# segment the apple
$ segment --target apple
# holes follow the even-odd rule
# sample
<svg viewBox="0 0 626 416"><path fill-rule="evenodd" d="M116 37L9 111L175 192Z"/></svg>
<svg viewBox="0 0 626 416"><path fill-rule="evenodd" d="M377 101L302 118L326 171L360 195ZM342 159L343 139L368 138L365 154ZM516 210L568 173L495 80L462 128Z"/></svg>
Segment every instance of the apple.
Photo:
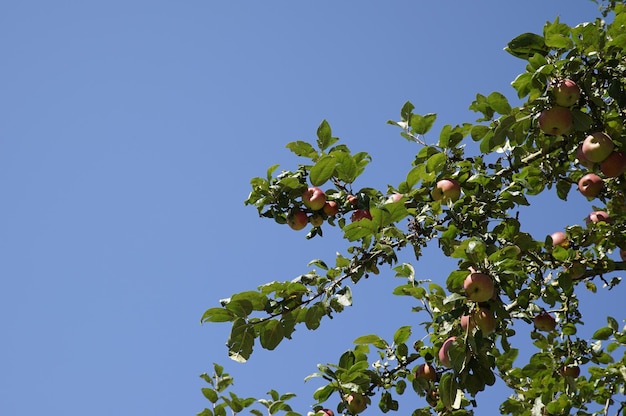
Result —
<svg viewBox="0 0 626 416"><path fill-rule="evenodd" d="M476 325L481 331L484 335L488 335L492 333L495 329L497 325L497 321L492 311L485 307L481 307L473 313L473 319Z"/></svg>
<svg viewBox="0 0 626 416"><path fill-rule="evenodd" d="M558 232L555 232L550 235L552 240L553 246L560 246L565 248L569 247L569 240L565 232L561 231L556 231Z"/></svg>
<svg viewBox="0 0 626 416"><path fill-rule="evenodd" d="M324 217L320 214L318 213L314 213L309 217L309 221L314 227L318 227L322 225L324 221Z"/></svg>
<svg viewBox="0 0 626 416"><path fill-rule="evenodd" d="M318 415L329 416L334 416L334 414L333 410L329 409L320 409L314 414Z"/></svg>
<svg viewBox="0 0 626 416"><path fill-rule="evenodd" d="M457 338L458 337L452 336L445 340L440 349L439 348L438 356L439 360L443 366L447 367L451 366L449 354L449 350L452 344Z"/></svg>
<svg viewBox="0 0 626 416"><path fill-rule="evenodd" d="M569 79L564 79L557 82L553 85L552 92L556 104L563 107L570 107L574 105L578 100L580 96L580 89L577 84L573 81Z"/></svg>
<svg viewBox="0 0 626 416"><path fill-rule="evenodd" d="M352 223L353 222L359 221L365 218L371 220L372 218L370 211L366 209L356 209L358 210L354 210L351 216Z"/></svg>
<svg viewBox="0 0 626 416"><path fill-rule="evenodd" d="M429 390L426 395L426 400L428 404L432 407L436 407L438 403L439 399L439 392L437 388L434 389L430 390Z"/></svg>
<svg viewBox="0 0 626 416"><path fill-rule="evenodd" d="M462 315L460 319L460 324L464 332L470 332L475 328L476 324L472 316L470 315Z"/></svg>
<svg viewBox="0 0 626 416"><path fill-rule="evenodd" d="M306 190L305 190L302 196L302 200L305 206L314 211L322 209L326 202L326 196L323 190L317 187L310 187Z"/></svg>
<svg viewBox="0 0 626 416"><path fill-rule="evenodd" d="M346 199L352 206L356 206L358 203L358 197L353 195L348 195Z"/></svg>
<svg viewBox="0 0 626 416"><path fill-rule="evenodd" d="M535 328L540 331L549 332L556 328L556 321L553 316L546 312L542 312L534 317L533 322Z"/></svg>
<svg viewBox="0 0 626 416"><path fill-rule="evenodd" d="M581 144L577 147L576 154L576 159L577 157L579 163L583 166L592 169L595 163L587 159L584 154L582 149L582 144Z"/></svg>
<svg viewBox="0 0 626 416"><path fill-rule="evenodd" d="M626 170L626 155L622 152L617 151L613 151L605 160L601 162L600 167L601 171L608 177L617 177L623 174Z"/></svg>
<svg viewBox="0 0 626 416"><path fill-rule="evenodd" d="M581 178L578 182L578 188L582 195L588 198L595 198L602 190L604 186L603 180L597 175L593 173L588 173Z"/></svg>
<svg viewBox="0 0 626 416"><path fill-rule="evenodd" d="M571 111L565 107L556 106L551 108L543 110L540 114L538 120L538 126L543 132L549 135L558 135L567 134L571 129L573 125L573 119Z"/></svg>
<svg viewBox="0 0 626 416"><path fill-rule="evenodd" d="M461 189L460 185L458 181L454 179L442 179L437 182L435 187L431 193L433 200L437 201L441 200L446 203L451 203L457 201L459 198L461 193Z"/></svg>
<svg viewBox="0 0 626 416"><path fill-rule="evenodd" d="M599 163L605 160L610 155L614 148L614 144L611 138L606 133L600 132L596 132L586 137L582 143L582 152L585 158L591 162L595 163Z"/></svg>
<svg viewBox="0 0 626 416"><path fill-rule="evenodd" d="M339 211L339 206L337 202L333 201L326 201L326 202L323 207L323 212L328 216L332 216L336 215Z"/></svg>
<svg viewBox="0 0 626 416"><path fill-rule="evenodd" d="M494 284L492 278L485 274L478 272L471 272L465 279L463 285L467 298L475 302L485 302L491 299L494 293Z"/></svg>
<svg viewBox="0 0 626 416"><path fill-rule="evenodd" d="M590 213L586 219L586 223L588 224L592 223L605 222L610 222L610 217L608 213L604 211L595 211L591 213Z"/></svg>
<svg viewBox="0 0 626 416"><path fill-rule="evenodd" d="M626 261L626 249L620 249L620 257L622 261Z"/></svg>
<svg viewBox="0 0 626 416"><path fill-rule="evenodd" d="M395 193L391 195L390 195L387 200L386 202L388 203L392 203L400 201L404 195L399 193Z"/></svg>
<svg viewBox="0 0 626 416"><path fill-rule="evenodd" d="M299 210L292 211L287 217L287 223L292 229L297 230L301 230L306 226L309 221L307 214L303 211L298 209Z"/></svg>
<svg viewBox="0 0 626 416"><path fill-rule="evenodd" d="M580 367L576 365L567 365L569 366L564 366L559 369L559 372L562 376L575 378L579 377L580 373Z"/></svg>
<svg viewBox="0 0 626 416"><path fill-rule="evenodd" d="M357 414L363 412L367 406L367 402L366 397L359 393L350 393L345 399L347 406L348 411L352 414Z"/></svg>
<svg viewBox="0 0 626 416"><path fill-rule="evenodd" d="M427 363L423 363L418 366L415 373L416 377L425 379L429 381L436 381L437 379L437 373L434 367L434 366L431 365Z"/></svg>

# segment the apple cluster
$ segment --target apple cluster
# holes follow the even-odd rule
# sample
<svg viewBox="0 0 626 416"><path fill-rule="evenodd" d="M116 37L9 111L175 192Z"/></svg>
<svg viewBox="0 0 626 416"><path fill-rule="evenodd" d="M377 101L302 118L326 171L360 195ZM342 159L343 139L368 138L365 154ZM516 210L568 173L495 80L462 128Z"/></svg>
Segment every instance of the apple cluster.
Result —
<svg viewBox="0 0 626 416"><path fill-rule="evenodd" d="M320 227L326 218L333 217L339 213L339 204L335 201L328 199L324 191L318 187L309 187L302 193L302 202L307 209L311 212L308 212L300 208L294 208L287 217L287 223L293 230L301 230L309 223L315 227Z"/></svg>
<svg viewBox="0 0 626 416"><path fill-rule="evenodd" d="M563 135L569 133L573 126L573 116L570 108L578 102L581 92L579 87L574 81L567 79L562 79L556 81L552 86L551 91L554 104L552 107L543 110L540 114L538 120L538 125L541 131L549 135Z"/></svg>

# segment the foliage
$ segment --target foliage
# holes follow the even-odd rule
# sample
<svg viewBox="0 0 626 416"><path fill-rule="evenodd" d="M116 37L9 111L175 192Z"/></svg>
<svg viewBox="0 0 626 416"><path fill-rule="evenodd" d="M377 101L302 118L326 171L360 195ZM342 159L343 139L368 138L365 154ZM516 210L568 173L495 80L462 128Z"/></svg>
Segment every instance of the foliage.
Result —
<svg viewBox="0 0 626 416"><path fill-rule="evenodd" d="M314 259L311 270L291 281L265 283L256 290L238 293L205 311L201 322L229 322L232 326L227 345L230 358L242 362L250 357L256 344L271 351L301 325L314 331L325 318L340 313L352 303L351 287L386 264L404 281L392 294L416 299L415 311L428 316L426 340L412 340L412 327L399 327L390 341L373 334L360 336L335 364L322 364L311 377L320 377L328 383L313 393L315 408L334 407L338 412L351 413L347 398L351 394L364 394L384 412L395 410L414 415L446 414L468 415L480 400L480 393L501 378L513 392L499 407L502 414L519 415L606 414L612 405L619 415L626 407L623 397L626 381L626 329L612 316L586 340L576 335L583 322L578 297L581 290L596 291L599 282L608 290L620 283L620 277L607 278L608 273L626 269L626 264L613 254L626 249L626 176L606 177L598 165L585 165L577 149L586 136L600 130L611 136L617 151L626 151L626 6L619 1L604 4L601 18L571 27L557 20L546 23L541 34L525 33L513 39L505 50L526 62L526 70L511 83L523 104L513 107L502 93L478 94L469 107L480 116L475 124L444 125L435 144L426 144L422 138L434 125L436 114L416 115L410 101L401 108L399 120L388 123L400 128L403 137L420 145L407 178L383 192L372 188L352 189L371 159L367 152L353 152L338 140L325 120L318 128L316 142L294 141L286 147L307 161L293 170L277 171L278 165L270 167L264 177L253 178L247 204L257 207L259 215L284 225L291 214L299 210L323 216L324 224L311 227L306 238L322 237L322 227L338 226L351 246L331 263ZM516 215L519 209L530 204L528 197L551 191L565 201L580 178L591 170L603 177L604 187L599 196L590 199L596 210L608 211L611 221L570 225L566 230L568 244L554 245L551 235L537 241L526 231ZM443 287L432 282L416 280L412 264L398 262L398 251L409 247L419 261L424 247L435 239L443 254L458 261ZM574 127L564 135L545 134L538 126L539 113L555 105L554 84L563 79L573 80L580 88L580 97L570 109ZM235 415L256 401L225 394L231 378L216 364L213 377L201 376L211 385L202 391L213 406L201 415L224 415L227 407ZM536 350L526 363L519 363L512 323L521 321L530 326L543 311L557 318L555 330L530 332ZM463 280L473 271L487 274L495 284L494 296L486 302L475 303L467 298ZM339 213L313 212L304 205L300 196L310 186L325 187L326 199L338 203ZM471 314L481 306L496 318L493 332L480 326L461 328L461 316ZM433 199L432 190L441 179L454 179L462 186L459 200ZM270 400L258 400L272 414L297 415L285 402L293 396L270 391ZM401 409L399 398L412 393L426 398L422 409ZM436 366L437 380L416 377L416 368L424 361ZM450 369L441 362L439 349L446 339L455 336L449 351ZM479 152L467 156L465 142L475 141ZM369 210L372 219L351 217L357 210ZM583 367L581 376L562 370Z"/></svg>

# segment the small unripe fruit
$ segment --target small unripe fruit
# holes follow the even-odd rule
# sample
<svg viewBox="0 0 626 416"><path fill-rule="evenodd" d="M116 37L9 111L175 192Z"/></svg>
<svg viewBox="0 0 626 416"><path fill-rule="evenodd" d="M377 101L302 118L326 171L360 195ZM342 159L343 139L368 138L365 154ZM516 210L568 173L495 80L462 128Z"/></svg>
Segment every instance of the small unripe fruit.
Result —
<svg viewBox="0 0 626 416"><path fill-rule="evenodd" d="M437 379L437 373L434 367L431 365L427 363L423 363L418 366L415 373L416 377L425 379L431 381L436 381Z"/></svg>
<svg viewBox="0 0 626 416"><path fill-rule="evenodd" d="M317 213L316 213L314 214L313 214L309 217L309 221L314 227L318 227L322 225L324 221L324 220L323 216Z"/></svg>
<svg viewBox="0 0 626 416"><path fill-rule="evenodd" d="M556 327L556 321L553 316L546 312L542 312L534 317L533 322L535 328L540 331L548 332L553 331Z"/></svg>

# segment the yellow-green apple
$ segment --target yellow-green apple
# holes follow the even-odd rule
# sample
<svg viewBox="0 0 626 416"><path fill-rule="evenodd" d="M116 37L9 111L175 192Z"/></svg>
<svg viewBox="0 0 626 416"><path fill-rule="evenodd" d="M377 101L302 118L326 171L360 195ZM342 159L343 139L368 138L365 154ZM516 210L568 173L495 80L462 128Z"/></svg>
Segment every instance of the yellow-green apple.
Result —
<svg viewBox="0 0 626 416"><path fill-rule="evenodd" d="M553 246L560 246L565 248L569 247L569 240L565 232L561 231L556 231L558 232L555 232L550 235L552 240Z"/></svg>
<svg viewBox="0 0 626 416"><path fill-rule="evenodd" d="M442 200L445 203L449 203L457 201L459 199L461 192L461 187L458 181L454 179L442 179L437 182L434 189L431 192L432 199L436 201Z"/></svg>
<svg viewBox="0 0 626 416"><path fill-rule="evenodd" d="M534 327L539 331L550 332L556 328L556 321L553 316L546 312L542 312L535 316L533 320Z"/></svg>
<svg viewBox="0 0 626 416"><path fill-rule="evenodd" d="M587 136L582 143L582 152L585 158L591 162L595 163L599 163L605 160L611 153L614 149L614 144L610 136L603 132L596 132Z"/></svg>
<svg viewBox="0 0 626 416"><path fill-rule="evenodd" d="M578 188L582 195L588 198L595 198L602 190L604 186L603 180L597 175L593 173L588 173L581 178L578 182Z"/></svg>
<svg viewBox="0 0 626 416"><path fill-rule="evenodd" d="M357 414L363 412L366 408L368 403L366 398L363 394L359 393L351 393L346 396L345 400L347 404L348 411L352 414Z"/></svg>
<svg viewBox="0 0 626 416"><path fill-rule="evenodd" d="M623 152L617 151L612 151L606 159L601 162L600 168L604 175L608 177L617 177L623 174L626 170L626 156Z"/></svg>
<svg viewBox="0 0 626 416"><path fill-rule="evenodd" d="M418 366L415 372L415 376L418 378L422 378L431 381L436 381L437 379L437 373L434 367L434 366L431 365L427 363L423 363Z"/></svg>
<svg viewBox="0 0 626 416"><path fill-rule="evenodd" d="M580 367L576 365L567 365L569 366L564 366L559 369L559 372L562 376L575 378L579 377L580 373Z"/></svg>
<svg viewBox="0 0 626 416"><path fill-rule="evenodd" d="M492 311L484 307L479 307L473 314L473 319L476 325L481 331L484 335L488 335L492 333L495 329L497 325L497 321Z"/></svg>
<svg viewBox="0 0 626 416"><path fill-rule="evenodd" d="M580 144L577 148L576 154L576 158L577 158L579 163L583 166L592 169L595 164L595 163L587 159L584 154L582 148L582 144Z"/></svg>
<svg viewBox="0 0 626 416"><path fill-rule="evenodd" d="M302 196L302 200L305 206L314 211L322 209L325 204L326 200L326 196L323 190L318 187L310 187L304 191Z"/></svg>
<svg viewBox="0 0 626 416"><path fill-rule="evenodd" d="M465 279L463 285L467 298L475 302L485 302L491 299L494 293L494 283L490 276L486 274L478 272L471 272Z"/></svg>
<svg viewBox="0 0 626 416"><path fill-rule="evenodd" d="M322 225L324 221L324 217L320 214L318 213L314 213L309 217L309 221L314 227L318 227Z"/></svg>
<svg viewBox="0 0 626 416"><path fill-rule="evenodd" d="M460 319L460 324L464 332L471 332L476 325L476 324L472 315L462 315Z"/></svg>
<svg viewBox="0 0 626 416"><path fill-rule="evenodd" d="M336 215L339 211L339 206L337 202L335 201L326 201L326 202L323 207L323 212L328 216L332 216Z"/></svg>
<svg viewBox="0 0 626 416"><path fill-rule="evenodd" d="M298 209L291 212L287 217L287 223L292 229L297 230L301 230L306 226L309 221L307 214L303 211Z"/></svg>
<svg viewBox="0 0 626 416"><path fill-rule="evenodd" d="M443 366L448 367L452 366L451 365L449 353L449 349L450 349L452 344L457 338L456 336L452 336L445 340L438 352L438 356L439 360Z"/></svg>
<svg viewBox="0 0 626 416"><path fill-rule="evenodd" d="M610 222L610 217L608 213L604 211L594 211L590 213L586 219L586 223L588 224L592 223L605 222Z"/></svg>
<svg viewBox="0 0 626 416"><path fill-rule="evenodd" d="M363 219L370 219L371 221L372 217L370 211L366 209L356 209L358 210L354 210L351 216L351 218L352 222L359 221Z"/></svg>
<svg viewBox="0 0 626 416"><path fill-rule="evenodd" d="M329 416L334 416L334 414L333 410L329 409L321 409L316 412L316 415Z"/></svg>
<svg viewBox="0 0 626 416"><path fill-rule="evenodd" d="M549 135L558 135L567 134L571 129L573 125L573 119L571 111L565 107L555 106L551 108L543 110L540 114L538 120L538 126L543 132Z"/></svg>
<svg viewBox="0 0 626 416"><path fill-rule="evenodd" d="M552 92L556 104L563 107L570 107L574 105L578 101L580 94L580 89L577 84L573 81L569 79L563 79L558 81L553 85Z"/></svg>

